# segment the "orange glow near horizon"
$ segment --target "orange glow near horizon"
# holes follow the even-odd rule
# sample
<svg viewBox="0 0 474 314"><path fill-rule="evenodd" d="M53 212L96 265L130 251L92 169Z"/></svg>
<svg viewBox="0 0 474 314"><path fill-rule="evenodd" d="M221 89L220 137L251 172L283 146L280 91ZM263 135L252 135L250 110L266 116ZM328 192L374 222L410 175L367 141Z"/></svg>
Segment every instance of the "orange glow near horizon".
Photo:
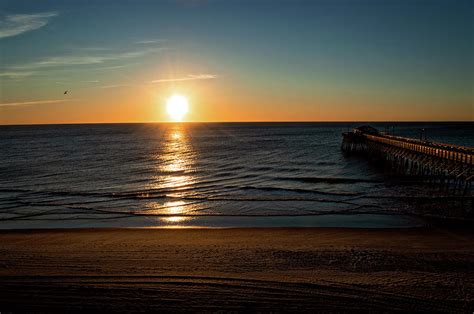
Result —
<svg viewBox="0 0 474 314"><path fill-rule="evenodd" d="M374 97L370 99L362 95L329 95L315 92L314 95L300 95L293 93L257 91L237 83L229 87L233 83L222 80L222 82L213 81L199 82L189 81L171 86L131 86L80 92L72 99L61 103L57 102L31 105L0 106L0 124L46 124L79 123L125 123L158 122L237 122L274 121L430 121L459 121L472 120L472 107L469 99L463 99L449 104L449 112L444 108L448 107L443 99L434 96L425 98L394 95L390 98ZM178 89L185 101L173 98ZM192 109L186 99L192 99ZM44 95L43 99L53 99ZM171 108L167 110L169 101ZM21 99L27 101L32 99Z"/></svg>

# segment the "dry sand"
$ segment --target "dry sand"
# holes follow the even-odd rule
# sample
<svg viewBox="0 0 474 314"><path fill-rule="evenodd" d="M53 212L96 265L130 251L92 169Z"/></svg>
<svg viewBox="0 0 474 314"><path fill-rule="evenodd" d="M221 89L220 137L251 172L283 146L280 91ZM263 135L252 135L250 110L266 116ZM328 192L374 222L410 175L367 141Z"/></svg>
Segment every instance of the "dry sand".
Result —
<svg viewBox="0 0 474 314"><path fill-rule="evenodd" d="M0 311L92 310L139 311L161 310L180 311L254 310L283 312L320 310L343 311L353 310L392 311L398 310L472 312L474 301L474 232L425 229L384 230L376 229L294 228L296 229L109 229L0 231Z"/></svg>

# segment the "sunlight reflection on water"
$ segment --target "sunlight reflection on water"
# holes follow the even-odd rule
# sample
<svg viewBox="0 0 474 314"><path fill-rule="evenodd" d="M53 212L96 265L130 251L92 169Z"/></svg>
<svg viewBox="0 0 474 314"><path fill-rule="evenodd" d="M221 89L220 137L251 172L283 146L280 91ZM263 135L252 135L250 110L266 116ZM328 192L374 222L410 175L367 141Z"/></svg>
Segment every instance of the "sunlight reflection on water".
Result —
<svg viewBox="0 0 474 314"><path fill-rule="evenodd" d="M195 153L190 142L184 125L177 124L171 126L165 134L166 139L163 151L158 157L161 162L159 167L159 171L167 175L161 177L162 181L158 183L159 188L175 191L168 196L175 197L182 197L185 195L178 190L183 187L194 184L195 178L191 175L194 163ZM186 202L180 200L167 202L163 206L165 210L160 213L171 215L176 214L183 214L187 213L188 209ZM174 224L190 220L190 217L176 216L161 218L162 221L169 224Z"/></svg>

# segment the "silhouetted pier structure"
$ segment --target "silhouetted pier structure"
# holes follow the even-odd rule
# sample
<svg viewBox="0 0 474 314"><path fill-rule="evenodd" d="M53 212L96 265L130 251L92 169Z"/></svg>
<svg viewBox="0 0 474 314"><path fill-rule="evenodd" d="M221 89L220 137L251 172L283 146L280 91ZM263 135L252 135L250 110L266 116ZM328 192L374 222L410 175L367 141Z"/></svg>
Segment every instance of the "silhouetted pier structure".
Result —
<svg viewBox="0 0 474 314"><path fill-rule="evenodd" d="M351 132L343 133L342 150L348 154L362 154L373 160L381 161L389 165L392 170L400 174L414 176L418 177L422 180L426 180L451 188L455 191L461 191L465 194L471 190L471 184L474 178L474 148L438 143L422 140L391 135L381 132L369 126L364 126L356 128Z"/></svg>

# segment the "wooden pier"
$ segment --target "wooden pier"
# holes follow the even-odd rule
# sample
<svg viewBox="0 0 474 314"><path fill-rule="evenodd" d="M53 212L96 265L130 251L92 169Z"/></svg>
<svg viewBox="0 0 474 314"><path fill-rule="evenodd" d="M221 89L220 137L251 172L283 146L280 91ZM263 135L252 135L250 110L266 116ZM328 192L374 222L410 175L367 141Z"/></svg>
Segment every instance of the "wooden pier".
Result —
<svg viewBox="0 0 474 314"><path fill-rule="evenodd" d="M405 175L414 176L432 183L438 184L454 191L460 191L464 194L470 193L474 176L474 148L438 143L422 140L391 135L383 133L369 126L364 126L356 128L351 132L343 133L342 149L345 154L361 154L372 160L383 162L388 165L396 173Z"/></svg>

